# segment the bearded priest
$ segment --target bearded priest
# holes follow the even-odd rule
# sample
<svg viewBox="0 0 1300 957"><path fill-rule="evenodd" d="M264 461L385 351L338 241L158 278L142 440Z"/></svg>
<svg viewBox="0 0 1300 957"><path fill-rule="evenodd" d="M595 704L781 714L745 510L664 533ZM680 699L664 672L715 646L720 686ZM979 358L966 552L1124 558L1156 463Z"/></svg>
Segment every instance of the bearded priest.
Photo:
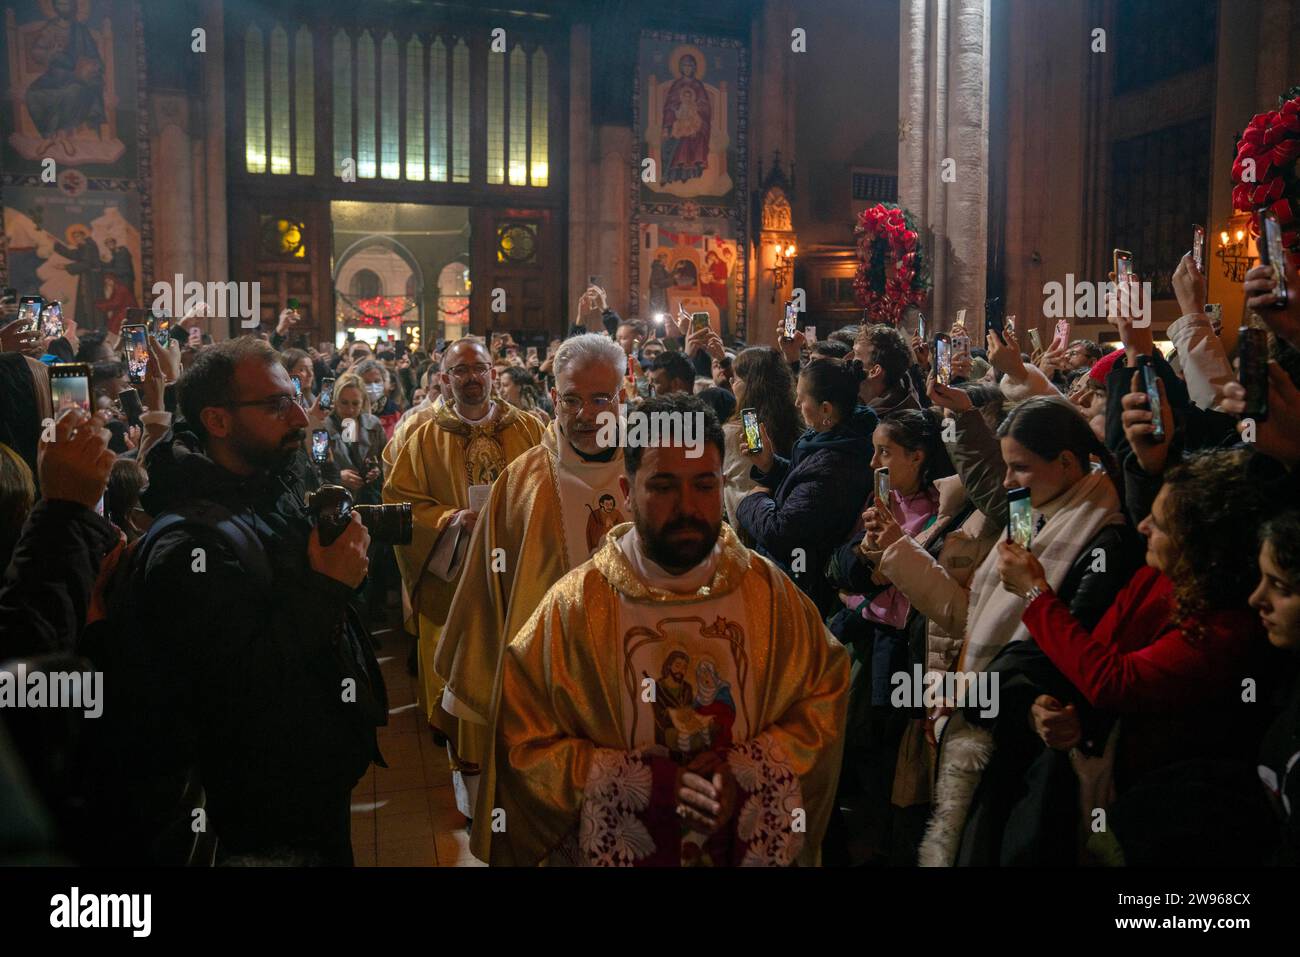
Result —
<svg viewBox="0 0 1300 957"><path fill-rule="evenodd" d="M454 746L455 722L439 708L443 688L432 666L434 650L464 564L464 558L479 511L487 501L491 484L512 460L537 444L543 428L537 418L490 397L495 373L487 348L477 338L462 338L444 352L439 379L450 388L453 402L440 405L429 419L411 433L400 450L384 484L384 503L412 502L413 535L411 544L395 548L415 621L407 624L419 637L419 700L431 725L449 740L453 770L460 769ZM461 781L456 794L464 812L473 809Z"/></svg>
<svg viewBox="0 0 1300 957"><path fill-rule="evenodd" d="M489 830L488 860L494 864L576 863L589 865L698 866L816 864L832 805L840 765L849 676L848 655L827 630L812 602L772 563L745 548L722 519L724 437L714 413L693 396L674 395L650 399L633 414L681 425L675 430L658 429L655 445L625 444L620 489L632 521L612 529L592 558L562 577L508 645L500 668L491 756L496 775L490 810L480 790L475 831ZM699 421L701 442L688 442L688 421Z"/></svg>

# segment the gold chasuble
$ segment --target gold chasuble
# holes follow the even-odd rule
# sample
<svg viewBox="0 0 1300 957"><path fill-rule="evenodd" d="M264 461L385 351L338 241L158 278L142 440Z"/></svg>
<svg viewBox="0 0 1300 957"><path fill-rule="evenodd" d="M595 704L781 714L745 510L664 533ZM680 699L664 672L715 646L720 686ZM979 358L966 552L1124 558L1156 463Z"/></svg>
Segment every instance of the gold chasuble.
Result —
<svg viewBox="0 0 1300 957"><path fill-rule="evenodd" d="M405 444L415 429L437 415L446 406L440 394L430 404L415 408L396 424L391 438L383 450L382 457L386 473L391 471Z"/></svg>
<svg viewBox="0 0 1300 957"><path fill-rule="evenodd" d="M621 448L608 463L583 462L560 432L558 423L550 423L539 444L514 460L494 483L488 504L479 516L465 559L465 566L436 649L433 668L446 683L444 706L458 718L457 753L463 763L483 767L488 747L496 677L504 646L522 627L553 585L570 569L584 562L605 537L599 516L612 514L623 520L618 509L609 510L611 494L621 498L616 480L624 473Z"/></svg>
<svg viewBox="0 0 1300 957"><path fill-rule="evenodd" d="M412 502L413 532L411 545L394 547L403 581L410 598L414 620L406 623L419 637L420 702L429 721L452 738L456 727L437 707L443 688L432 667L432 656L459 577L459 568L453 566L449 581L430 567L439 541L459 511L470 506L469 487L491 484L507 465L538 442L543 427L536 418L502 403L495 403L489 415L479 422L467 424L447 405L438 406L429 419L410 432L384 484L384 503ZM451 532L461 534L459 523Z"/></svg>
<svg viewBox="0 0 1300 957"><path fill-rule="evenodd" d="M646 560L634 527L629 522L613 529L592 559L562 577L507 647L499 672L492 754L495 787L480 785L471 843L474 854L494 864L570 863L588 865L815 865L831 810L841 761L849 679L849 656L825 627L813 603L774 565L744 547L725 523L713 554L698 570L673 578ZM739 789L733 816L712 835L700 834L675 813L677 770L684 764L725 760Z"/></svg>

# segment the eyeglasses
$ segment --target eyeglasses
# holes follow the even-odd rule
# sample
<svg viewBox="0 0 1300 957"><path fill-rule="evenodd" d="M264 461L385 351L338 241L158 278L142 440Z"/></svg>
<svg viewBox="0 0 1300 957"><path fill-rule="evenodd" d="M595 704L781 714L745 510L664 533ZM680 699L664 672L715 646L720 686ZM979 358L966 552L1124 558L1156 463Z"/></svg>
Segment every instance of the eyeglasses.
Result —
<svg viewBox="0 0 1300 957"><path fill-rule="evenodd" d="M569 414L580 414L588 404L598 413L606 411L615 403L615 397L608 395L597 395L588 400L584 400L581 396L573 395L560 396L559 403L562 409Z"/></svg>
<svg viewBox="0 0 1300 957"><path fill-rule="evenodd" d="M464 380L472 377L481 378L486 377L490 372L492 367L485 364L477 364L470 366L460 365L447 370L450 375L458 380Z"/></svg>
<svg viewBox="0 0 1300 957"><path fill-rule="evenodd" d="M262 399L222 403L222 407L233 408L260 406L265 408L280 419L286 419L290 409L298 405L293 395L283 394Z"/></svg>

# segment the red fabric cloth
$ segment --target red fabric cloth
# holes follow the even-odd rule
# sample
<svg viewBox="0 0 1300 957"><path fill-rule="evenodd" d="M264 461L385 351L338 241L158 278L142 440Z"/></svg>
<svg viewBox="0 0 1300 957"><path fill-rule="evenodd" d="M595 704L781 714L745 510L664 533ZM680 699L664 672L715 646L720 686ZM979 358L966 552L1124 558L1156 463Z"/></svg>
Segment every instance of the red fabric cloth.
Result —
<svg viewBox="0 0 1300 957"><path fill-rule="evenodd" d="M1124 361L1126 353L1125 349L1121 347L1104 356L1092 365L1088 373L1089 377L1098 382L1103 382L1116 363Z"/></svg>
<svg viewBox="0 0 1300 957"><path fill-rule="evenodd" d="M1222 693L1227 685L1238 681L1236 664L1244 661L1259 632L1258 617L1248 609L1213 612L1204 617L1202 635L1192 638L1172 623L1173 584L1163 573L1146 565L1135 574L1090 634L1072 615L1067 605L1053 593L1045 593L1030 604L1022 617L1032 637L1058 668L1097 708L1125 712L1155 712L1185 708Z"/></svg>

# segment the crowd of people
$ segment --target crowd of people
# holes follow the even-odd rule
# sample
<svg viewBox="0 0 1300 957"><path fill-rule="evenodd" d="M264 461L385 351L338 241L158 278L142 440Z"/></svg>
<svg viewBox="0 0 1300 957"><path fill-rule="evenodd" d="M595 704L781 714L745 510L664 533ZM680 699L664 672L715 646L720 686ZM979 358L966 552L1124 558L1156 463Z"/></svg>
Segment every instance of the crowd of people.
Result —
<svg viewBox="0 0 1300 957"><path fill-rule="evenodd" d="M28 674L103 674L103 716L0 708L0 805L24 809L3 853L84 862L350 864L349 794L379 753L389 705L368 624L401 612L428 731L446 751L475 856L493 864L1107 865L1297 863L1300 735L1300 511L1294 506L1300 441L1300 297L1276 301L1271 266L1245 275L1246 310L1269 328L1267 416L1239 381L1235 343L1206 315L1206 281L1189 253L1171 278L1180 308L1167 357L1128 309L1122 283L1107 299L1118 348L1066 337L1028 354L1011 324L989 329L982 347L948 351L967 329L923 339L904 323L841 327L817 342L781 323L775 348L726 342L715 328L675 317L619 318L594 286L582 299L599 305L564 338L523 346L507 333L417 345L394 338L308 344L287 309L273 332L215 341L202 313L178 319L170 337L150 337L144 381L129 383L115 337L67 330L58 340L0 319L0 659ZM90 364L92 401L54 414L50 372L68 361ZM611 438L607 424L641 417L680 424L651 443Z"/></svg>

